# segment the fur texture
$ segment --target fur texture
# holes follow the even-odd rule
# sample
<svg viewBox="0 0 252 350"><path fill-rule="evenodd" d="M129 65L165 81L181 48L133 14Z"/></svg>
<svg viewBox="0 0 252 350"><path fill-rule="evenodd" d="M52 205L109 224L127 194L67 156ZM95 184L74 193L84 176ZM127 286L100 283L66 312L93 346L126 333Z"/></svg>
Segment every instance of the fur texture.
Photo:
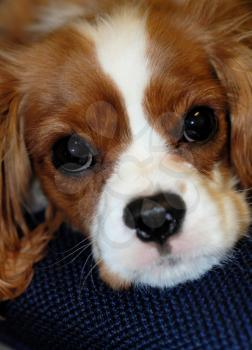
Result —
<svg viewBox="0 0 252 350"><path fill-rule="evenodd" d="M19 0L19 7L14 0L1 1L0 101L0 300L11 299L23 292L31 280L34 264L43 257L48 242L62 222L66 221L89 237L93 245L93 252L102 277L111 287L120 288L135 284L146 284L156 286L170 286L199 277L222 259L246 231L250 222L250 208L246 197L252 186L251 116L252 112L252 55L251 38L252 24L251 5L245 1L148 0L144 1L86 0ZM169 245L161 252L157 245L140 242L133 231L124 225L122 218L124 208L132 199L144 195L149 196L159 191L171 191L181 196L186 203L187 213L181 232L169 240ZM54 168L52 161L52 149L57 140L73 133L82 136L99 151L98 161L94 169L79 177L69 177ZM215 111L218 121L218 131L213 139L201 146L181 142L181 133L184 115L194 106L207 105ZM25 205L34 176L39 181L47 199L46 221L31 231L25 220Z"/></svg>

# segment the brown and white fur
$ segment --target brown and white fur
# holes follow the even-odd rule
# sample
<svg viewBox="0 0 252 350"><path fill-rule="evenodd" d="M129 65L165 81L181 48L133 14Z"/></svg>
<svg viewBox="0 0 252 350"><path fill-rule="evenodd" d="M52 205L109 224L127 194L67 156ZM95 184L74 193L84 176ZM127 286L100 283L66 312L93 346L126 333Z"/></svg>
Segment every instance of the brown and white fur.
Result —
<svg viewBox="0 0 252 350"><path fill-rule="evenodd" d="M33 0L4 0L0 6L1 32L0 77L0 299L10 299L22 293L31 280L34 264L44 256L47 244L60 224L65 221L89 237L102 280L115 289L135 284L145 284L158 287L171 286L197 278L220 262L239 239L246 234L250 221L250 211L247 196L252 185L252 41L252 8L248 1L230 0L144 0L140 1L96 0ZM180 231L168 240L165 248L161 249L156 244L140 242L133 230L127 227L123 221L123 211L130 201L140 196L151 196L160 191L174 193L182 197L188 209ZM66 176L54 167L52 161L52 149L57 139L77 133L99 151L99 162L95 168L78 177ZM203 144L183 143L179 138L185 114L194 106L209 106L215 111L219 127L214 138ZM23 213L34 177L39 182L47 199L45 222L32 230L28 227Z"/></svg>

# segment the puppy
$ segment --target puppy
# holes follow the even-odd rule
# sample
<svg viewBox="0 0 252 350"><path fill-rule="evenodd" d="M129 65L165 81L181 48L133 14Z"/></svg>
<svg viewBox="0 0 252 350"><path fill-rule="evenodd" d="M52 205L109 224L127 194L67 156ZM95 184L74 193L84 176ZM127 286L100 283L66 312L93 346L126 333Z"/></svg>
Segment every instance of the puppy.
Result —
<svg viewBox="0 0 252 350"><path fill-rule="evenodd" d="M160 287L170 287L188 280L196 279L221 261L240 238L246 234L250 221L250 210L247 196L252 185L252 151L250 143L252 138L252 6L243 1L215 0L145 0L141 1L93 0L60 1L24 0L17 2L11 0L2 2L0 75L0 299L14 298L24 291L32 277L33 265L43 257L48 242L63 220L86 235L92 243L93 256L98 266L101 278L110 286L116 289L141 284ZM45 221L32 230L25 220L26 204L34 177L38 181L47 199Z"/></svg>

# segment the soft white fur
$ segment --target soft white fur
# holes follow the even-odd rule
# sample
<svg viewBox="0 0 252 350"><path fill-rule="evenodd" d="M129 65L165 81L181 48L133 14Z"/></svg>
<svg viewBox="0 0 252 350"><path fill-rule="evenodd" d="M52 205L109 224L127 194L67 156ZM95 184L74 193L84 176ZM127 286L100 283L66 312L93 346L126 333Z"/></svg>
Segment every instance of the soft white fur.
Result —
<svg viewBox="0 0 252 350"><path fill-rule="evenodd" d="M102 259L110 270L128 281L156 286L172 286L178 283L197 278L211 267L219 262L225 252L233 245L236 240L238 232L236 212L230 199L223 193L224 218L221 217L218 205L209 194L201 180L201 176L189 163L177 164L173 159L165 140L155 132L147 120L143 107L143 101L145 89L153 72L146 55L147 47L146 18L133 10L124 9L116 15L102 20L95 27L88 24L78 24L78 30L93 41L101 69L113 80L124 99L133 137L131 143L119 159L112 175L107 181L97 207L91 229L91 233L94 244L93 250L96 260ZM123 212L126 205L134 198L144 195L148 196L161 191L177 193L183 197L187 208L187 214L180 234L171 238L161 253L154 244L142 243L136 236L134 231L127 228L123 221ZM215 191L221 188L220 179L216 168L216 179L212 184ZM184 193L182 187L186 188Z"/></svg>

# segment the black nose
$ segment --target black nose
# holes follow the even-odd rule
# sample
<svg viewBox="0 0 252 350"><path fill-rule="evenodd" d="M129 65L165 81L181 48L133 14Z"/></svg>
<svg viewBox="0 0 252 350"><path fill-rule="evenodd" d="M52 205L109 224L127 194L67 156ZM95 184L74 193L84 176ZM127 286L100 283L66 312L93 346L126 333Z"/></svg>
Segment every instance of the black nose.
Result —
<svg viewBox="0 0 252 350"><path fill-rule="evenodd" d="M186 207L184 201L179 195L171 193L161 193L148 197L144 197L136 199L127 205L124 211L124 221L127 226L132 229L135 229L139 239L145 242L156 242L163 244L167 239L169 237L177 233L181 226L186 212Z"/></svg>

